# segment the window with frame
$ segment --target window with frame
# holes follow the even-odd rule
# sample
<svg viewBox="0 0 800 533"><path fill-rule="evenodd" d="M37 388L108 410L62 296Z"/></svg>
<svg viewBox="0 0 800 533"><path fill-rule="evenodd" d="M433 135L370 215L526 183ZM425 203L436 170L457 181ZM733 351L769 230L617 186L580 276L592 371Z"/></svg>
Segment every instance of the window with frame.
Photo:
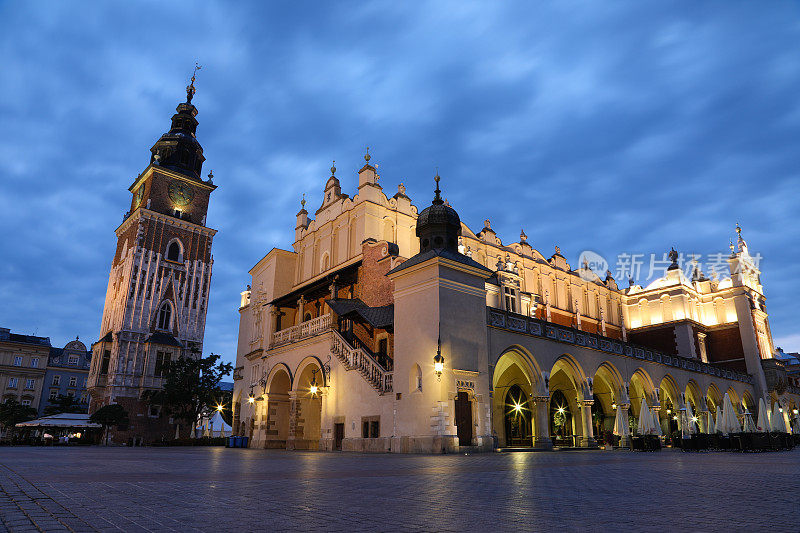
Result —
<svg viewBox="0 0 800 533"><path fill-rule="evenodd" d="M25 388L30 390L35 388L35 381L36 380L28 378L30 379L26 379L26 381Z"/></svg>
<svg viewBox="0 0 800 533"><path fill-rule="evenodd" d="M18 384L18 378L13 377L9 379L8 384L8 388L17 388Z"/></svg>
<svg viewBox="0 0 800 533"><path fill-rule="evenodd" d="M23 399L22 399L20 403L23 406L30 406L31 404L31 400L27 398Z"/></svg>
<svg viewBox="0 0 800 533"><path fill-rule="evenodd" d="M517 301L516 292L513 288L509 287L504 287L505 304L506 310L513 313L517 313L517 308L516 303Z"/></svg>
<svg viewBox="0 0 800 533"><path fill-rule="evenodd" d="M31 359L31 367L34 368L38 368L39 364L39 358L35 357Z"/></svg>
<svg viewBox="0 0 800 533"><path fill-rule="evenodd" d="M154 375L156 377L163 377L166 371L166 367L171 360L171 353L162 351L157 351L155 364Z"/></svg>
<svg viewBox="0 0 800 533"><path fill-rule="evenodd" d="M59 385L60 385L60 375L54 375L52 379L52 385L56 386Z"/></svg>
<svg viewBox="0 0 800 533"><path fill-rule="evenodd" d="M373 416L371 417L362 417L362 438L378 438L380 435L380 416Z"/></svg>
<svg viewBox="0 0 800 533"><path fill-rule="evenodd" d="M52 389L51 391L50 389L49 398L51 400L56 400L59 392L58 389Z"/></svg>
<svg viewBox="0 0 800 533"><path fill-rule="evenodd" d="M110 350L105 350L103 356L101 364L100 374L107 374L108 372L110 360L111 352Z"/></svg>
<svg viewBox="0 0 800 533"><path fill-rule="evenodd" d="M15 356L13 362L13 366L18 366L16 367L22 366L22 356Z"/></svg>
<svg viewBox="0 0 800 533"><path fill-rule="evenodd" d="M68 359L68 364L71 365L77 365L78 363L79 357L76 355L70 355Z"/></svg>
<svg viewBox="0 0 800 533"><path fill-rule="evenodd" d="M172 310L170 305L168 302L164 302L159 310L158 316L157 327L163 330L171 330L171 320Z"/></svg>
<svg viewBox="0 0 800 533"><path fill-rule="evenodd" d="M167 260L178 262L180 257L180 245L176 242L173 241L168 247L167 256Z"/></svg>
<svg viewBox="0 0 800 533"><path fill-rule="evenodd" d="M73 376L72 375L69 379L69 387L76 387L77 385L77 377Z"/></svg>

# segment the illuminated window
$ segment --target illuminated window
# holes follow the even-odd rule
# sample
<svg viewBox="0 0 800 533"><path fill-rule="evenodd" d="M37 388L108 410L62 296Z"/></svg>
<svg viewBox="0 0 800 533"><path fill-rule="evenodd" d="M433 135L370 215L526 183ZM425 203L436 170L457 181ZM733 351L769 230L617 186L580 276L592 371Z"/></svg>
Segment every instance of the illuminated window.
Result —
<svg viewBox="0 0 800 533"><path fill-rule="evenodd" d="M10 378L8 382L8 388L17 388L18 384L18 378Z"/></svg>
<svg viewBox="0 0 800 533"><path fill-rule="evenodd" d="M77 365L78 363L79 357L76 355L70 355L68 359L68 364L71 365Z"/></svg>
<svg viewBox="0 0 800 533"><path fill-rule="evenodd" d="M22 356L16 356L14 357L13 366L22 366Z"/></svg>
<svg viewBox="0 0 800 533"><path fill-rule="evenodd" d="M72 375L69 379L69 387L76 387L77 385L77 377L73 376Z"/></svg>
<svg viewBox="0 0 800 533"><path fill-rule="evenodd" d="M31 367L34 368L38 368L39 362L39 358L35 358L37 357L31 359Z"/></svg>
<svg viewBox="0 0 800 533"><path fill-rule="evenodd" d="M514 289L510 287L504 287L505 303L506 310L513 313L517 313L516 297L516 293Z"/></svg>

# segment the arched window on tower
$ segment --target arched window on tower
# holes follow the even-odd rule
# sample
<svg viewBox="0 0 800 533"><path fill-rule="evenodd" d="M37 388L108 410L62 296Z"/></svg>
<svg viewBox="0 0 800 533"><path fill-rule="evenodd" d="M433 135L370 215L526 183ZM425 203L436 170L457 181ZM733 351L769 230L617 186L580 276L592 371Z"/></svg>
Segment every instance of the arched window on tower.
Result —
<svg viewBox="0 0 800 533"><path fill-rule="evenodd" d="M171 330L171 321L172 309L170 303L165 301L162 304L159 310L157 320L157 328L164 330Z"/></svg>
<svg viewBox="0 0 800 533"><path fill-rule="evenodd" d="M167 252L167 260L178 262L180 259L181 251L180 244L176 241L174 241L169 244Z"/></svg>

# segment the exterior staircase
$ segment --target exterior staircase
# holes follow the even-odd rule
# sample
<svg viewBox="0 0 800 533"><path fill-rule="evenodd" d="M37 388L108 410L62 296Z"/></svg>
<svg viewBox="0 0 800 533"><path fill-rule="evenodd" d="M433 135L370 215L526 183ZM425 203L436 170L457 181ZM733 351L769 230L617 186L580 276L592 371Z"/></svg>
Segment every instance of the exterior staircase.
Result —
<svg viewBox="0 0 800 533"><path fill-rule="evenodd" d="M393 392L393 372L386 370L369 354L363 349L354 347L337 331L333 328L330 329L332 335L331 352L335 354L347 370L357 370L374 389L381 395Z"/></svg>

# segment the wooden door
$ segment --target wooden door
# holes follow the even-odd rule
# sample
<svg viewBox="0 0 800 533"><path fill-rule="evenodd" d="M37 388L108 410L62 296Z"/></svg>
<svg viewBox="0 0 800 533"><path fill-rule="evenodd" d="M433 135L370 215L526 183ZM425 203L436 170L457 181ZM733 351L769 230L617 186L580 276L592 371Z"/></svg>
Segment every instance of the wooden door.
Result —
<svg viewBox="0 0 800 533"><path fill-rule="evenodd" d="M344 436L344 423L334 423L334 450L342 450L342 443Z"/></svg>
<svg viewBox="0 0 800 533"><path fill-rule="evenodd" d="M455 401L455 421L457 428L457 434L460 446L468 446L472 445L472 432L473 428L472 413L472 405L469 397L469 393L465 391L460 391Z"/></svg>

